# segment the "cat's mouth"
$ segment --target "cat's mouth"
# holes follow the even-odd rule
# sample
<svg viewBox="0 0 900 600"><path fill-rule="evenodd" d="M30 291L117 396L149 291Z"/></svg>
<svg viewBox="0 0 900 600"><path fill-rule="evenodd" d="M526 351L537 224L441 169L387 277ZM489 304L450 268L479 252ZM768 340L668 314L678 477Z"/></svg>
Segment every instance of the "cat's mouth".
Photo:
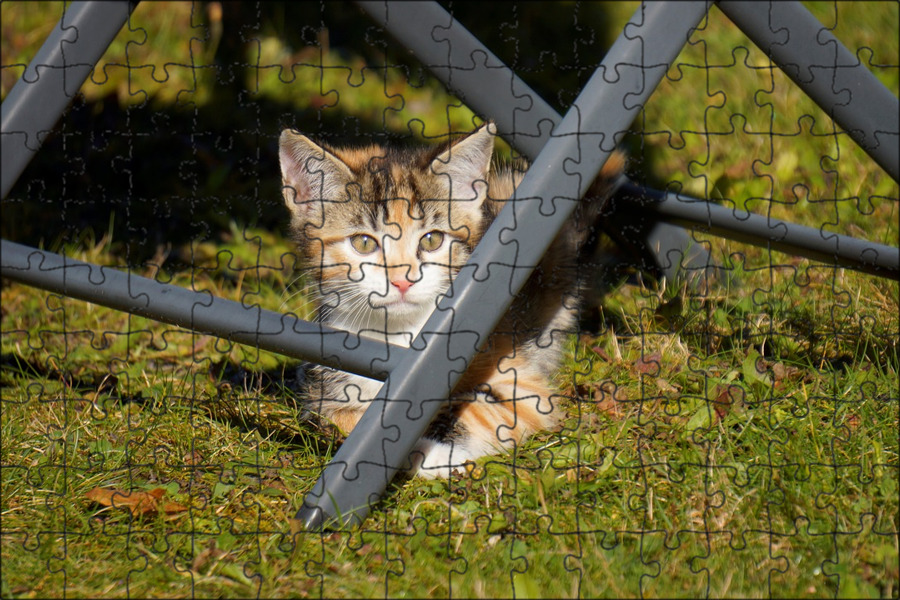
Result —
<svg viewBox="0 0 900 600"><path fill-rule="evenodd" d="M420 308L420 303L411 300L407 298L399 298L397 299L388 301L381 305L385 307L384 308L402 310L400 311L416 310Z"/></svg>
<svg viewBox="0 0 900 600"><path fill-rule="evenodd" d="M389 314L396 316L406 317L414 314L418 314L422 312L422 302L406 297L385 299L373 306L377 308L383 308L387 310Z"/></svg>

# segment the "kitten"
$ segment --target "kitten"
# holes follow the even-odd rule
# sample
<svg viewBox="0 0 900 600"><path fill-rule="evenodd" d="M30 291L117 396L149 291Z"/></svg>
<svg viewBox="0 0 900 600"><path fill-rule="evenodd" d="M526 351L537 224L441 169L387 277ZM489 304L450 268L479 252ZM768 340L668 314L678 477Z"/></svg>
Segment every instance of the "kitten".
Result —
<svg viewBox="0 0 900 600"><path fill-rule="evenodd" d="M412 150L377 146L338 148L317 144L290 129L282 132L279 143L284 194L301 259L314 275L313 294L320 320L329 325L409 347L444 292L523 177L526 163L492 164L495 130L490 122L461 138L441 145ZM536 431L554 428L558 419L558 407L549 380L559 365L567 332L574 331L581 292L577 266L579 249L604 202L618 182L625 162L621 154L613 154L569 221L457 385L447 409L440 413L412 453L412 469L427 477L444 476L473 459L511 447ZM314 409L346 433L351 431L383 383L368 378L315 366L306 392Z"/></svg>

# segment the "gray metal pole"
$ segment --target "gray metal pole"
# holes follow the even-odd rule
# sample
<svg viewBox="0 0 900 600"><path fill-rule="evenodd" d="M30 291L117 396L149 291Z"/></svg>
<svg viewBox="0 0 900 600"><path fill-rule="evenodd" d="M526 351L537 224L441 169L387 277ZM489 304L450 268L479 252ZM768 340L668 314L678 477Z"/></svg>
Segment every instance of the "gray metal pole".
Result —
<svg viewBox="0 0 900 600"><path fill-rule="evenodd" d="M134 4L125 1L103 2L78 1L70 3L57 25L0 107L0 198L5 198L35 153L39 150L44 138L53 127L132 12Z"/></svg>
<svg viewBox="0 0 900 600"><path fill-rule="evenodd" d="M79 299L274 352L383 380L388 372L395 368L406 348L359 336L323 325L302 320L291 314L281 314L217 297L207 292L198 292L146 278L110 267L103 267L2 240L0 273L5 278Z"/></svg>
<svg viewBox="0 0 900 600"><path fill-rule="evenodd" d="M515 194L491 227L412 345L417 351L405 355L305 500L296 518L304 528L315 530L338 524L360 523L399 469L409 463L409 454L469 364L483 335L490 333L577 204L571 200L582 196L636 113L651 94L707 10L705 2L654 4L639 8L626 27L629 36L621 35L532 165Z"/></svg>
<svg viewBox="0 0 900 600"><path fill-rule="evenodd" d="M617 195L628 198L624 204L626 213L647 210L661 215L671 222L706 233L803 257L883 277L900 280L900 248L858 239L753 213L738 211L703 200L641 187L626 182Z"/></svg>
<svg viewBox="0 0 900 600"><path fill-rule="evenodd" d="M798 1L778 1L765 4L755 1L720 1L717 6L737 26L784 72L840 126L865 151L896 181L900 182L900 101L837 39Z"/></svg>
<svg viewBox="0 0 900 600"><path fill-rule="evenodd" d="M470 107L496 121L501 136L526 157L533 161L562 117L436 2L383 2L357 1L358 5L383 28L403 43ZM830 63L842 65L812 82L797 81L824 109L835 108L837 119L852 119L844 127L870 140L883 139L878 151L895 164L899 145L886 131L897 131L898 112L897 99L826 30L821 41L835 40L837 60L829 45L813 44L810 37L824 29L801 4L789 2L773 4L773 17L769 18L769 6L754 2L720 2L718 6L762 47L778 53L779 66L796 76L798 63L811 73ZM714 214L719 223L713 231L732 239L766 247L771 242L772 232L756 225L755 217L745 221L727 217L724 208L713 206L707 211L692 202L677 201L675 195L647 191L657 200L650 205L651 212L640 216L659 221L647 227L650 249L659 268L671 279L680 266L668 260L670 254L692 253L683 263L702 268L710 264L709 256L698 246L688 247L685 232L672 224L690 227L705 226L700 220L707 214ZM798 232L772 248L880 276L896 278L890 247L822 231L806 236L807 228L782 221L778 228ZM832 80L841 84L838 88L858 89L853 112L842 103L847 97L836 95L831 87ZM644 207L631 207L624 203L614 209L628 211L627 220ZM767 42L766 34L781 41L784 36L795 42L789 46ZM769 22L777 23L781 38L771 33ZM870 100L878 105L869 110ZM762 27L763 34L752 33Z"/></svg>
<svg viewBox="0 0 900 600"><path fill-rule="evenodd" d="M533 161L550 138L551 132L563 119L547 102L436 2L378 2L357 0L357 4L376 22L413 52L434 74L468 106L483 115L488 115L497 124L500 135L524 156ZM689 235L681 228L662 222L656 222L646 229L646 234L630 244L637 247L636 253L648 255L663 274L672 280L682 266L698 268L711 264L711 258L702 246L692 245ZM682 259L677 265L666 260L671 255L680 255Z"/></svg>
<svg viewBox="0 0 900 600"><path fill-rule="evenodd" d="M481 42L436 2L406 2L356 1L358 5L377 23L406 47L450 90L467 106L477 113L490 116L497 126L499 134L528 159L534 160L549 139L551 131L563 118Z"/></svg>

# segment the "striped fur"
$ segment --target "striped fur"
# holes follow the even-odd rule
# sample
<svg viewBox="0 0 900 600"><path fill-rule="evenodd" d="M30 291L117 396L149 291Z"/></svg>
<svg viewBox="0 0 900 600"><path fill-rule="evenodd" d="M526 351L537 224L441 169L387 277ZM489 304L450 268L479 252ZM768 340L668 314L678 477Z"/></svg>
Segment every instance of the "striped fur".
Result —
<svg viewBox="0 0 900 600"><path fill-rule="evenodd" d="M322 322L408 347L449 285L520 181L527 166L522 162L510 165L493 164L493 127L488 124L457 140L440 146L411 150L372 146L342 149L322 146L289 129L281 133L280 148L284 198L291 215L291 226L303 259L316 281L312 290ZM448 407L431 426L412 457L412 469L425 476L446 476L468 461L515 445L536 431L555 428L559 414L549 379L559 364L566 333L574 330L581 291L577 275L577 252L589 225L622 172L624 161L620 154L613 154L578 208L577 213L551 247L457 386ZM312 409L349 433L381 386L381 382L317 366L307 392Z"/></svg>

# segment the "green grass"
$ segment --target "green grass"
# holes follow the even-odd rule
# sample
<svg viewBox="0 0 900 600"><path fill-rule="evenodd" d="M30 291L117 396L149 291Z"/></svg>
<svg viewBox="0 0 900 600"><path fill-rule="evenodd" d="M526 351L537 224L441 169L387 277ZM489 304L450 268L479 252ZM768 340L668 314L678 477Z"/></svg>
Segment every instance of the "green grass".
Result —
<svg viewBox="0 0 900 600"><path fill-rule="evenodd" d="M898 593L898 433L900 289L896 283L749 246L696 234L734 279L698 292L678 281L622 284L599 302L601 330L570 337L565 363L555 377L567 416L562 431L541 433L513 454L482 459L470 475L446 481L399 480L359 530L319 534L291 531L290 520L341 440L338 431L306 421L290 386L290 362L279 356L3 281L2 309L0 594L4 597L306 597L511 597L698 597L896 597ZM898 187L843 135L834 135L829 122L714 9L678 62L721 69L673 68L645 110L646 135L643 150L631 145L635 175L777 218L898 245ZM164 246L135 272L231 299L308 316L289 242L280 233L233 223L206 239ZM413 117L430 127L462 126L469 118L432 82L408 91L395 73L363 83L333 70L326 82L341 98L334 110L404 133ZM840 3L812 6L825 25L841 17L836 33L852 51L871 47L875 74L897 94L897 4L867 3L862 11ZM132 48L154 64L185 61L176 42L184 33L185 5L146 5L143 26L172 43ZM166 498L190 508L187 512L133 517L125 510L99 507L85 497L94 487L166 491ZM89 230L46 246L83 260L121 266L128 241ZM273 68L260 74L259 92L303 112L318 95L288 94ZM161 108L178 100L178 91L194 85L172 68L168 82L137 81ZM290 50L269 30L259 46L267 64L294 61L309 49ZM362 58L332 49L325 57L358 72ZM217 41L213 38L198 43L197 60L213 61ZM127 83L109 76L124 111L130 105ZM391 112L385 88L405 96L404 112ZM215 95L199 80L195 98L202 110ZM613 5L614 29L634 6ZM110 88L90 83L84 93L105 96ZM4 43L37 44L4 31ZM24 21L34 33L47 16ZM17 3L2 3L6 24ZM692 132L731 131L732 135L702 136Z"/></svg>

